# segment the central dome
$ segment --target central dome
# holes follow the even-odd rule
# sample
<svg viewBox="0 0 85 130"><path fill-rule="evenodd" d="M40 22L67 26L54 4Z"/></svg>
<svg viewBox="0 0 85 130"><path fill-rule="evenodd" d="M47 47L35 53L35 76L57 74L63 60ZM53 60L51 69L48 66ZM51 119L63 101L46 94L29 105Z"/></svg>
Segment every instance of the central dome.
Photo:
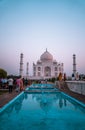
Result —
<svg viewBox="0 0 85 130"><path fill-rule="evenodd" d="M46 48L46 51L41 55L40 60L43 61L53 61L53 57L47 50Z"/></svg>

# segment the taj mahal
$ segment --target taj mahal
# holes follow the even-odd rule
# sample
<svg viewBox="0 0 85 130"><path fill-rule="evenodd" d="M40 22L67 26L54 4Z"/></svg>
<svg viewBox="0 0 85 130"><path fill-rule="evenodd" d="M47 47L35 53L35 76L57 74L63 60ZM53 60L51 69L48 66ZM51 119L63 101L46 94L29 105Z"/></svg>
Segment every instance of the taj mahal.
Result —
<svg viewBox="0 0 85 130"><path fill-rule="evenodd" d="M35 63L33 63L33 76L30 78L35 79L42 79L57 78L60 72L61 73L63 74L64 66L63 68L63 63L60 63L55 60L54 59L52 54L46 49L44 53L41 55L39 60ZM20 60L21 58L20 63L20 75L24 74L23 73L23 53L21 57ZM28 64L29 65L27 62L27 75L29 70L28 68L29 68Z"/></svg>

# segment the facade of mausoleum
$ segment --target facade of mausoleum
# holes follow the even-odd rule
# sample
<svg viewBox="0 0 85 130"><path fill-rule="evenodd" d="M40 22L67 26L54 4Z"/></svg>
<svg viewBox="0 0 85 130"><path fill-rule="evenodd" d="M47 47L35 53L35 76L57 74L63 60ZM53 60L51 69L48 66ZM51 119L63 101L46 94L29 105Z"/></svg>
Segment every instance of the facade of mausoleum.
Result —
<svg viewBox="0 0 85 130"><path fill-rule="evenodd" d="M64 71L63 64L64 63L60 63L53 59L52 53L51 55L47 50L46 48L46 51L40 56L40 60L38 60L36 64L34 62L33 65L33 75L34 77L43 79L56 78L58 77L59 73L62 73L63 75L63 69Z"/></svg>

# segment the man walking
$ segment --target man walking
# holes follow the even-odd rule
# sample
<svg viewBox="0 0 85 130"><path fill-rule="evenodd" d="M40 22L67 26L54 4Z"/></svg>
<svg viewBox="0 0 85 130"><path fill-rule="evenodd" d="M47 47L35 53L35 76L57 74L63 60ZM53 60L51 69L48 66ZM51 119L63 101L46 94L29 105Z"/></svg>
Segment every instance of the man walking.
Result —
<svg viewBox="0 0 85 130"><path fill-rule="evenodd" d="M9 92L10 94L12 92L13 84L13 80L14 79L10 78L8 80Z"/></svg>

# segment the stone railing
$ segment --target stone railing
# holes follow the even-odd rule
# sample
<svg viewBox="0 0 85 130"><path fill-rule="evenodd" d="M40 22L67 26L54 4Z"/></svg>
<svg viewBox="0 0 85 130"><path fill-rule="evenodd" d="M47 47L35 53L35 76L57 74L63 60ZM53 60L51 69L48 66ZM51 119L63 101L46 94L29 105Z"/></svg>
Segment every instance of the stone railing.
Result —
<svg viewBox="0 0 85 130"><path fill-rule="evenodd" d="M66 81L68 88L72 91L80 94L85 95L85 81Z"/></svg>

